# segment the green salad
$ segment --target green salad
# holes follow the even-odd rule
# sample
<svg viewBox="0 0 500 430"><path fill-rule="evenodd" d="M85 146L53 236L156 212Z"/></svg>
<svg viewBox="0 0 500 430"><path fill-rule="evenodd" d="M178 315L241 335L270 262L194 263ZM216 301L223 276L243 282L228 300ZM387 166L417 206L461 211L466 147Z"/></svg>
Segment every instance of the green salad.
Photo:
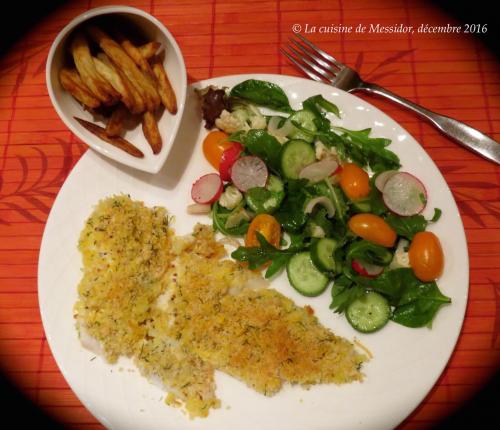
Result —
<svg viewBox="0 0 500 430"><path fill-rule="evenodd" d="M443 271L444 257L438 236L425 229L440 218L441 212L437 207L431 220L420 214L427 205L427 192L421 181L410 173L401 171L399 157L389 149L390 139L371 136L371 129L352 130L334 125L341 114L339 108L321 95L306 98L298 111L292 108L284 91L273 83L256 80L246 80L230 89L209 87L199 92L206 129L211 129L203 144L204 155L219 172L206 174L194 182L191 192L195 204L190 208L191 212L212 214L214 228L227 236L245 237L245 246L240 246L230 255L234 259L246 263L250 269L265 268L265 278L272 278L284 270L292 287L305 296L318 296L330 289L332 311L343 314L355 329L364 333L376 332L390 321L409 327L429 327L441 306L452 301L441 293L436 283Z"/></svg>

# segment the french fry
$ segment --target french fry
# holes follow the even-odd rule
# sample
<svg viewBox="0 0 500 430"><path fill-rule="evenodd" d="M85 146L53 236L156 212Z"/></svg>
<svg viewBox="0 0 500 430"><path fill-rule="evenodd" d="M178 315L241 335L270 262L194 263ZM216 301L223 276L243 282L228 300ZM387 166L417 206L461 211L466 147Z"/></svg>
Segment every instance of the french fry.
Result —
<svg viewBox="0 0 500 430"><path fill-rule="evenodd" d="M142 121L142 127L144 135L150 146L152 148L153 154L157 154L161 151L162 145L162 141L154 113L147 111L143 114Z"/></svg>
<svg viewBox="0 0 500 430"><path fill-rule="evenodd" d="M147 60L148 60L154 56L160 47L162 43L154 41L153 42L149 42L143 45L138 47L138 49L143 57Z"/></svg>
<svg viewBox="0 0 500 430"><path fill-rule="evenodd" d="M106 54L100 53L97 58L93 57L94 66L99 75L112 85L111 86L120 94L121 101L132 111L138 110L135 105L135 100L130 87L131 85L125 80L120 75L113 67L112 65L102 60L99 56L104 57Z"/></svg>
<svg viewBox="0 0 500 430"><path fill-rule="evenodd" d="M102 52L97 55L98 59L110 68L119 76L126 87L130 91L132 98L132 108L130 108L131 112L135 114L139 114L143 113L146 109L146 103L145 99L132 83L130 81L123 72L112 63L105 53Z"/></svg>
<svg viewBox="0 0 500 430"><path fill-rule="evenodd" d="M111 137L107 135L105 129L97 125L77 117L74 117L81 125L93 134L108 143L118 148L135 157L139 158L143 158L144 154L140 150L134 146L129 142L121 137L117 136Z"/></svg>
<svg viewBox="0 0 500 430"><path fill-rule="evenodd" d="M74 98L89 108L94 109L98 108L101 104L101 103L90 91L85 85L81 79L77 71L73 69L68 69L64 68L60 70L59 77L61 84L65 90L69 92Z"/></svg>
<svg viewBox="0 0 500 430"><path fill-rule="evenodd" d="M95 97L105 104L110 105L119 97L119 94L114 90L112 86L99 75L95 68L87 41L81 32L77 32L73 38L71 45L71 51L75 65L84 83L88 87Z"/></svg>
<svg viewBox="0 0 500 430"><path fill-rule="evenodd" d="M166 71L163 66L159 61L155 60L152 65L153 71L157 79L158 84L158 88L161 100L166 109L172 114L177 114L177 105L176 96L174 91L171 85Z"/></svg>
<svg viewBox="0 0 500 430"><path fill-rule="evenodd" d="M147 110L152 111L156 110L160 103L159 96L155 88L120 45L101 30L94 26L89 26L87 30L92 39L96 42L118 68L122 70L125 75L145 99Z"/></svg>
<svg viewBox="0 0 500 430"><path fill-rule="evenodd" d="M149 77L153 85L155 81L155 76L151 67L147 59L143 57L139 49L134 45L133 45L131 41L121 36L120 43L122 47L146 76ZM160 102L159 98L157 102Z"/></svg>
<svg viewBox="0 0 500 430"><path fill-rule="evenodd" d="M129 116L129 112L123 104L119 104L116 108L112 113L108 122L105 130L107 135L111 137L115 136L119 136L123 131L126 118Z"/></svg>

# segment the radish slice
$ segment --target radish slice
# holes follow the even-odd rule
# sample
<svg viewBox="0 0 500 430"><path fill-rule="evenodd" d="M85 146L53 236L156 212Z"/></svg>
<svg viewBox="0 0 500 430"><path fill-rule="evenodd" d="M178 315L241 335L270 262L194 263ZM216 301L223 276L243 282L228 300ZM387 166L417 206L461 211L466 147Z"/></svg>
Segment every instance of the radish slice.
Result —
<svg viewBox="0 0 500 430"><path fill-rule="evenodd" d="M395 170L389 170L387 171L381 172L376 178L374 183L377 189L382 193L385 186L385 185L389 179L393 176L399 172Z"/></svg>
<svg viewBox="0 0 500 430"><path fill-rule="evenodd" d="M197 203L202 204L208 204L212 203L217 200L220 196L223 190L223 183L218 173L212 173L203 176L198 179L193 185L191 191L191 196L193 200Z"/></svg>
<svg viewBox="0 0 500 430"><path fill-rule="evenodd" d="M338 166L337 161L332 158L326 158L322 160L308 165L301 170L299 174L299 178L307 179L311 182L315 183L320 181L326 178L331 175L337 170Z"/></svg>
<svg viewBox="0 0 500 430"><path fill-rule="evenodd" d="M319 196L308 200L304 208L304 211L306 214L311 213L314 208L317 204L321 204L322 205L326 208L327 212L329 218L333 217L335 213L335 208L331 200L329 199L325 196Z"/></svg>
<svg viewBox="0 0 500 430"><path fill-rule="evenodd" d="M371 278L375 277L379 275L383 272L384 268L381 266L371 264L354 259L351 264L352 268L359 274L366 277L371 277Z"/></svg>
<svg viewBox="0 0 500 430"><path fill-rule="evenodd" d="M268 170L263 160L255 156L245 156L236 160L231 169L231 179L234 184L240 191L245 192L250 189L256 187L264 187L266 184L268 176Z"/></svg>
<svg viewBox="0 0 500 430"><path fill-rule="evenodd" d="M203 204L196 203L189 205L187 208L187 212L188 214L199 215L206 214L210 213L212 207L208 204Z"/></svg>
<svg viewBox="0 0 500 430"><path fill-rule="evenodd" d="M399 172L390 178L386 183L383 190L383 200L387 207L393 212L401 216L411 216L419 213L425 208L427 201L427 195L426 190L421 181L414 176L406 172Z"/></svg>

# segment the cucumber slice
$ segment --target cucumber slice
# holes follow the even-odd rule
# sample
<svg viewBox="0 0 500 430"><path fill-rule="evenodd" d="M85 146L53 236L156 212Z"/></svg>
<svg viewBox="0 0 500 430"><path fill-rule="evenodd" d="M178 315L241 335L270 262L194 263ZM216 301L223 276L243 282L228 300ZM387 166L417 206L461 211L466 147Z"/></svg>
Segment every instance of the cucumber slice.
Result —
<svg viewBox="0 0 500 430"><path fill-rule="evenodd" d="M285 196L283 182L277 177L271 174L265 187L257 187L249 189L245 194L245 200L249 208L254 212L258 214L263 213L273 213L281 204Z"/></svg>
<svg viewBox="0 0 500 430"><path fill-rule="evenodd" d="M322 238L312 244L310 252L312 261L317 268L322 271L326 272L330 272L334 271L336 267L336 263L333 254L338 245L337 241L331 238Z"/></svg>
<svg viewBox="0 0 500 430"><path fill-rule="evenodd" d="M291 124L296 123L306 130L311 132L311 134L305 132L295 127L291 131L288 136L292 139L301 139L311 143L314 139L314 134L317 130L314 120L316 116L311 111L303 109L292 114L288 119Z"/></svg>
<svg viewBox="0 0 500 430"><path fill-rule="evenodd" d="M271 213L275 211L279 206L281 202L276 195L271 192L265 188L261 187L252 188L245 193L245 200L249 208L254 212L258 214L265 213Z"/></svg>
<svg viewBox="0 0 500 430"><path fill-rule="evenodd" d="M362 296L351 303L346 310L346 317L351 326L360 332L367 333L372 333L382 328L389 320L391 310L387 299L378 293L371 291L372 292L367 292Z"/></svg>
<svg viewBox="0 0 500 430"><path fill-rule="evenodd" d="M274 175L270 175L268 178L268 181L266 185L266 188L270 191L274 193L279 193L284 191L284 187L283 183L278 177Z"/></svg>
<svg viewBox="0 0 500 430"><path fill-rule="evenodd" d="M289 140L282 148L280 159L280 166L284 177L288 179L298 179L300 171L306 166L316 161L315 152L312 146L303 140Z"/></svg>
<svg viewBox="0 0 500 430"><path fill-rule="evenodd" d="M329 278L315 267L313 263L309 252L303 252L294 255L289 261L286 268L288 278L291 285L301 294L307 296L317 296L323 292L324 292L329 282Z"/></svg>

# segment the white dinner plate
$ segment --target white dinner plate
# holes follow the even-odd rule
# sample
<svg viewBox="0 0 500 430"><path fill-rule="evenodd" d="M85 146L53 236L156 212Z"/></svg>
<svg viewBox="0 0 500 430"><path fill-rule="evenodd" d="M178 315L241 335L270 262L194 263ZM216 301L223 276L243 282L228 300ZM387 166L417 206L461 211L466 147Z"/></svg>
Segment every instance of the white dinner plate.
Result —
<svg viewBox="0 0 500 430"><path fill-rule="evenodd" d="M49 345L62 373L75 393L92 414L107 427L115 429L173 429L254 430L386 429L395 427L416 408L433 386L445 367L459 335L465 312L468 290L468 258L465 236L458 210L448 186L432 160L410 134L389 117L365 101L335 88L301 78L273 75L242 75L217 78L198 83L189 88L184 116L173 148L162 170L156 175L146 174L109 160L89 150L76 165L58 194L46 225L41 247L38 272L41 315ZM441 239L446 261L443 275L438 282L441 291L452 299L452 304L443 307L438 313L431 328L410 329L391 322L379 332L366 335L353 331L344 317L331 312L329 291L314 299L301 296L290 287L284 274L270 285L301 305L310 304L321 322L337 334L352 340L356 337L373 353L374 358L363 367L366 377L363 383L314 386L307 390L297 386L288 386L271 398L257 393L239 381L220 372L216 372L217 394L222 403L221 409L211 411L208 418L191 420L179 410L164 404L165 392L142 377L128 359L122 359L114 366L81 347L72 315L72 308L77 299L77 288L81 275L81 258L77 248L78 237L86 219L100 199L122 192L149 205L164 205L175 218L173 225L178 234L189 233L196 222L212 223L208 216L193 216L186 213L192 183L200 176L213 170L202 154L201 143L206 133L201 118L199 105L193 89L211 85L230 87L248 78L262 79L279 84L287 93L293 108L298 108L303 100L312 95L321 94L339 106L343 118L335 123L354 129L372 128L373 136L392 138L391 149L399 155L403 170L413 173L426 185L429 194L425 217L432 216L434 206L443 209L442 218L430 227Z"/></svg>

